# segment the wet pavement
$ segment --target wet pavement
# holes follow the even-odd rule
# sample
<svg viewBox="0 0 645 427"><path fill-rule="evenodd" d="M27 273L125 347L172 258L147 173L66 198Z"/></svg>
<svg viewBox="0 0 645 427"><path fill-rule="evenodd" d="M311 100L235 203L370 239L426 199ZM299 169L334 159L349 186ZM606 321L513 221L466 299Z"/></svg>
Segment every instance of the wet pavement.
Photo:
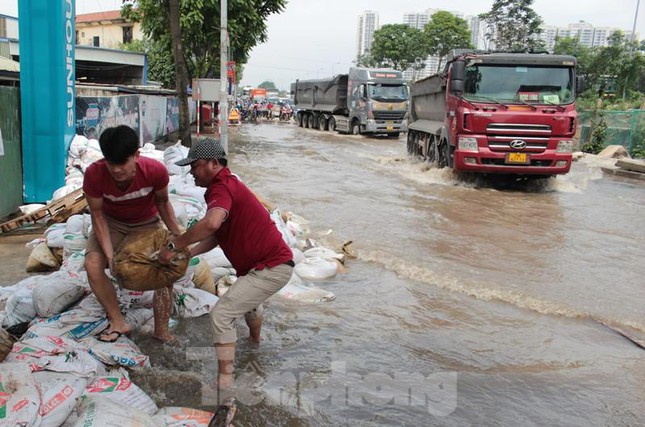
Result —
<svg viewBox="0 0 645 427"><path fill-rule="evenodd" d="M577 162L569 175L533 185L498 186L477 178L462 178L446 170L438 170L405 155L405 140L340 135L299 128L290 123L245 125L230 130L230 167L257 193L308 220L311 236L336 251L350 239L359 257L348 262L348 272L316 285L337 294L334 303L300 304L273 299L268 306L262 346L247 344L245 322L239 322L238 379L233 391L240 403L236 426L284 425L449 425L541 425L628 426L645 424L645 351L619 332L640 342L645 334L643 302L645 295L645 187L631 180L604 175L592 160ZM160 403L175 402L194 407L212 407L219 397L211 390L216 370L208 323L202 318L179 322L174 329L182 344L178 347L161 346L144 337L136 337L143 351L151 355L153 370L141 373L138 380ZM23 267L28 251L7 244L0 236L0 283L8 282L7 263L20 262Z"/></svg>

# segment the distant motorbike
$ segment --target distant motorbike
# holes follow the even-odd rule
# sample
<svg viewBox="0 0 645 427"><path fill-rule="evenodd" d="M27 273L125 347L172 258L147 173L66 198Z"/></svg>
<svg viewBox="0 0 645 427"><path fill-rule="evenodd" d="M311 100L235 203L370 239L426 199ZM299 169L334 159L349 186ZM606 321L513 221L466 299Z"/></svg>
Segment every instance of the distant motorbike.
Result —
<svg viewBox="0 0 645 427"><path fill-rule="evenodd" d="M292 116L292 112L291 108L283 108L280 114L279 120L282 121L288 121L290 120Z"/></svg>

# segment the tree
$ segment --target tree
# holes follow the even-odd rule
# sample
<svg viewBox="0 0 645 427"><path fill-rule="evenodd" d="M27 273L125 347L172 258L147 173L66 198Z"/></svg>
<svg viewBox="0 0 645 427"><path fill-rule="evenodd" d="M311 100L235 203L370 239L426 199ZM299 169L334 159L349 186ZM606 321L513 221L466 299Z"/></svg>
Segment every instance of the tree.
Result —
<svg viewBox="0 0 645 427"><path fill-rule="evenodd" d="M590 71L591 64L593 57L593 53L592 49L581 44L579 38L566 37L562 38L558 37L556 40L553 53L560 55L568 55L576 57L577 63L577 74L588 79Z"/></svg>
<svg viewBox="0 0 645 427"><path fill-rule="evenodd" d="M169 17L169 1L174 1L178 3L181 44L189 81L193 78L205 77L212 78L219 78L220 62L220 0L123 0L122 15L133 22L141 22L144 33L151 40L158 43L169 55L177 44L172 41ZM228 12L229 58L235 61L238 67L237 74L241 76L241 67L247 62L249 53L256 44L266 41L267 37L266 19L270 14L282 12L288 0L228 0ZM175 81L175 87L180 90L179 83Z"/></svg>
<svg viewBox="0 0 645 427"><path fill-rule="evenodd" d="M427 44L422 31L404 24L388 24L375 31L370 51L370 57L380 65L388 66L401 71L405 70L415 65L417 58L424 58L428 56Z"/></svg>
<svg viewBox="0 0 645 427"><path fill-rule="evenodd" d="M544 43L537 38L541 32L542 19L531 7L534 0L495 0L490 11L479 15L479 17L485 24L487 30L485 36L494 43L496 49L500 50L514 52L521 51L534 51L544 49Z"/></svg>
<svg viewBox="0 0 645 427"><path fill-rule="evenodd" d="M182 46L182 37L180 23L180 15L179 0L169 0L167 4L168 10L168 18L171 36L171 43L175 69L175 75L176 89L178 94L179 112L179 135L183 145L189 147L192 145L187 89L189 82L189 77Z"/></svg>
<svg viewBox="0 0 645 427"><path fill-rule="evenodd" d="M471 41L471 34L466 21L446 11L439 11L432 15L431 20L425 25L424 30L425 37L428 43L430 54L439 57L439 62L437 72L440 71L443 60L452 49L461 48L473 48Z"/></svg>
<svg viewBox="0 0 645 427"><path fill-rule="evenodd" d="M160 82L165 87L174 87L175 83L174 70L174 62L172 59L172 53L165 49L160 42L147 39L142 40L133 40L128 43L124 43L120 45L119 49L132 52L144 53L148 55L148 76L149 80Z"/></svg>
<svg viewBox="0 0 645 427"><path fill-rule="evenodd" d="M263 88L269 90L277 90L277 88L274 83L275 82L269 81L264 81L258 85L259 88Z"/></svg>
<svg viewBox="0 0 645 427"><path fill-rule="evenodd" d="M610 36L608 42L608 46L596 48L591 62L589 74L591 83L596 84L608 78L615 79L616 85L616 92L620 94L625 94L626 92L639 90L642 77L645 72L645 56L639 51L632 51L630 41L619 31L617 31Z"/></svg>
<svg viewBox="0 0 645 427"><path fill-rule="evenodd" d="M362 67L375 68L379 66L379 65L368 52L364 54L362 54L358 55L356 61L355 59L355 63L358 67Z"/></svg>

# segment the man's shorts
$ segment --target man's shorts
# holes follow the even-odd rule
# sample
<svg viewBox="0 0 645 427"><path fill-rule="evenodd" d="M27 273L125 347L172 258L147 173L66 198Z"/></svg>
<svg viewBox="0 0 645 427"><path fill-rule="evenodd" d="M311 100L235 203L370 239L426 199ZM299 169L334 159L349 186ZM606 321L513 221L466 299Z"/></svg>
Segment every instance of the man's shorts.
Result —
<svg viewBox="0 0 645 427"><path fill-rule="evenodd" d="M134 224L130 224L105 216L108 226L113 249L116 250L125 237L130 234L146 230L157 228L161 226L160 217L156 216L144 222ZM89 236L86 248L86 253L95 252L103 253L102 249L93 231L92 231Z"/></svg>
<svg viewBox="0 0 645 427"><path fill-rule="evenodd" d="M243 316L248 320L254 320L262 316L263 310L262 303L285 286L292 276L293 266L286 264L281 264L275 267L258 270L252 270L244 276L238 278L226 293L219 299L211 313L211 320L214 330L214 340L216 344L223 344L234 343L237 339L235 327L235 320Z"/></svg>

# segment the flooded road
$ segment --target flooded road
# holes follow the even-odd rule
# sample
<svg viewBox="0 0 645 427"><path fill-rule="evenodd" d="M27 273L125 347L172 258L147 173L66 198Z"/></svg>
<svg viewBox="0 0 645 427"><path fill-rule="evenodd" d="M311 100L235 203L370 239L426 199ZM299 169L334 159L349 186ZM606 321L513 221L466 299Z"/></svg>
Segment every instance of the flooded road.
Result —
<svg viewBox="0 0 645 427"><path fill-rule="evenodd" d="M475 179L462 180L447 170L437 170L405 155L405 141L339 135L277 124L246 125L230 130L231 167L255 192L308 220L312 238L335 250L350 239L359 258L349 261L347 272L317 286L336 293L335 302L304 306L273 299L268 310L264 343L257 349L243 342L238 348L238 366L253 378L254 391L240 395L239 425L443 425L453 426L526 425L634 426L645 424L645 351L621 334L645 343L645 186L603 174L597 166L582 162L575 163L570 174L521 190L499 190ZM192 346L200 339L208 342L207 323L194 323L186 333ZM241 323L240 336L248 335Z"/></svg>

